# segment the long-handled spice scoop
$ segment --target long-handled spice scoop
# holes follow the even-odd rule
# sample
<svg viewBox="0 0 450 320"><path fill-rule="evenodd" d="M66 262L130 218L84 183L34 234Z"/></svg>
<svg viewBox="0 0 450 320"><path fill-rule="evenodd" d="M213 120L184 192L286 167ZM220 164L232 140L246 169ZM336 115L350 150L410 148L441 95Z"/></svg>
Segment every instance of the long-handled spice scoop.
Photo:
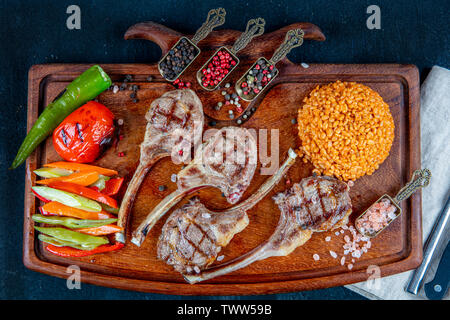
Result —
<svg viewBox="0 0 450 320"><path fill-rule="evenodd" d="M190 65L202 51L197 46L198 42L204 39L214 28L224 24L226 12L224 8L217 8L209 11L207 19L197 31L191 40L186 37L181 37L177 42L160 61L158 64L158 69L161 75L168 81L172 82L176 80Z"/></svg>
<svg viewBox="0 0 450 320"><path fill-rule="evenodd" d="M403 212L400 206L399 207L400 202L408 198L419 189L428 185L431 177L431 173L429 169L415 170L411 181L402 188L394 198L393 198L386 194L382 196L355 220L355 228L363 235L372 238L378 235L383 230Z"/></svg>
<svg viewBox="0 0 450 320"><path fill-rule="evenodd" d="M245 32L237 39L231 49L224 46L220 47L204 65L197 71L197 79L200 85L205 89L209 91L215 90L229 75L237 66L240 61L236 54L250 43L253 38L262 35L264 32L265 20L261 17L256 19L252 19L248 21Z"/></svg>
<svg viewBox="0 0 450 320"><path fill-rule="evenodd" d="M302 45L303 41L304 33L302 29L288 30L284 41L277 49L270 60L268 60L264 57L260 57L247 71L236 83L235 87L236 91L243 100L247 101L251 101L257 97L279 73L279 70L274 66L282 59L294 48Z"/></svg>

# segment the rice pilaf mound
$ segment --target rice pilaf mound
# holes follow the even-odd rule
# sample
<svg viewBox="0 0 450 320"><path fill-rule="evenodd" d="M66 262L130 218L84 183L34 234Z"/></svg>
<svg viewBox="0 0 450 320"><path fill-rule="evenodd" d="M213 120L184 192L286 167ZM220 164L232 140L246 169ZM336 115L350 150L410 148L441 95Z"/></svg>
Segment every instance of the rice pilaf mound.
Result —
<svg viewBox="0 0 450 320"><path fill-rule="evenodd" d="M394 122L388 106L377 92L364 85L358 83L337 81L326 85L318 86L303 100L303 104L298 111L298 132L301 143L299 153L304 156L304 162L311 161L315 168L312 172L336 177L345 181L354 180L364 175L371 175L388 156L394 139Z"/></svg>

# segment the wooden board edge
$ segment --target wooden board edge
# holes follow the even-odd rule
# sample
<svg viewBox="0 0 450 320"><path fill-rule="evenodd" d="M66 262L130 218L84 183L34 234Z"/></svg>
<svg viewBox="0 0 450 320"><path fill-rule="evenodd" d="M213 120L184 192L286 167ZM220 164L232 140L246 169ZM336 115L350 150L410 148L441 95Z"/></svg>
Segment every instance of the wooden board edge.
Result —
<svg viewBox="0 0 450 320"><path fill-rule="evenodd" d="M84 283L119 289L150 293L190 296L198 295L209 296L248 295L258 295L295 292L300 291L322 289L366 281L371 275L367 270L362 269L354 272L342 275L334 275L316 278L275 282L227 284L214 284L202 283L193 285L186 283L173 283L150 281L106 275L102 275L86 271L81 270L80 275L81 282ZM47 263L33 258L28 260L26 267L34 271L65 279L71 275L66 267ZM420 264L420 260L410 260L408 261L404 260L381 268L381 276L383 277L395 274L399 268L404 268L406 263L408 263L408 270L413 269Z"/></svg>
<svg viewBox="0 0 450 320"><path fill-rule="evenodd" d="M97 285L127 290L168 294L176 293L182 295L242 295L278 293L326 288L354 283L367 280L367 274L362 271L340 275L335 275L317 278L269 283L245 284L203 284L192 285L180 283L167 283L150 281L99 274L81 270L82 282ZM30 211L33 207L34 197L28 192L33 181L31 173L38 160L38 148L27 160L26 164L24 234L23 247L23 263L28 269L46 274L64 278L68 276L64 266L52 264L39 259L34 249L33 229L30 217ZM381 267L383 276L395 274L400 270L404 271L418 267L422 260L421 195L419 191L411 199L412 225L417 233L412 246L410 255L406 258L394 263ZM49 65L33 65L29 71L27 132L34 122L33 115L38 112L39 101L31 101L34 91L39 89L40 82L52 72L43 72L41 66ZM410 130L414 129L414 135L420 137L420 91L409 92L410 122ZM395 65L404 68L403 75L410 87L416 87L420 85L417 66L411 65ZM413 157L411 153L409 170L411 175L415 168L420 168L420 144L413 144L410 135L410 145L419 157ZM51 64L55 67L54 71L64 72L68 64ZM152 67L155 65L141 64L131 64L138 70L141 66ZM93 64L79 63L79 67L87 67ZM114 68L113 64L101 64L107 68ZM268 289L271 284L277 288ZM352 274L352 280L346 279ZM411 108L413 100L416 104Z"/></svg>

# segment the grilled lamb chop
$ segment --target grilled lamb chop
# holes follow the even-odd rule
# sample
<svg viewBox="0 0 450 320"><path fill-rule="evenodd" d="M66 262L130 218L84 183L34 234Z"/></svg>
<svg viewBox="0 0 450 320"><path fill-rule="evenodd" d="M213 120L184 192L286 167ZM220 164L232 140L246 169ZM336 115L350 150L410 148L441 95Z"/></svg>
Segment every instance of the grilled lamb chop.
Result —
<svg viewBox="0 0 450 320"><path fill-rule="evenodd" d="M268 179L252 196L238 205L225 211L215 212L208 210L197 197L171 214L163 227L158 243L158 258L173 266L175 270L183 274L187 274L205 269L215 261L219 252L229 243L235 234L242 231L248 225L249 221L246 211L250 209L269 193L285 174L295 161L297 154L290 148L289 157L273 176Z"/></svg>
<svg viewBox="0 0 450 320"><path fill-rule="evenodd" d="M276 256L286 256L310 239L313 232L325 231L331 229L337 225L347 221L352 209L351 200L349 194L349 188L347 184L334 178L321 176L322 177L309 177L302 180L299 184L295 184L292 188L274 197L275 203L279 206L281 213L277 228L269 239L248 253L230 261L206 270L196 275L185 275L185 280L192 284L226 274L242 268L256 261Z"/></svg>
<svg viewBox="0 0 450 320"><path fill-rule="evenodd" d="M149 231L160 218L172 207L188 194L204 187L212 186L220 189L229 203L234 204L239 200L250 183L257 165L257 145L254 137L249 130L244 128L232 127L225 127L219 130L204 143L201 147L201 151L196 152L195 156L189 165L178 173L177 185L178 189L160 202L134 232L131 242L139 246L141 245Z"/></svg>
<svg viewBox="0 0 450 320"><path fill-rule="evenodd" d="M193 90L186 89L184 90L176 90L167 92L157 99L153 101L146 115L147 125L144 140L140 146L140 162L128 186L121 205L118 218L118 225L124 228L124 232L116 233L116 241L125 242L125 230L134 199L144 178L151 167L163 157L171 156L174 161L182 162L186 156L190 154L191 147L193 142L194 146L201 143L201 138L204 120L202 103Z"/></svg>

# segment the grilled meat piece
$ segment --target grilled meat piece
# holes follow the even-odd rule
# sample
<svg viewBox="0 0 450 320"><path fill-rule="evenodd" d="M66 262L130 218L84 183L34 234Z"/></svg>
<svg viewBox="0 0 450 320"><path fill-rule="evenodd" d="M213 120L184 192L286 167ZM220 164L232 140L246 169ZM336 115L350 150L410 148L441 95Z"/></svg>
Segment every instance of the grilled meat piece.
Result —
<svg viewBox="0 0 450 320"><path fill-rule="evenodd" d="M221 249L229 243L235 234L242 231L248 224L248 217L246 211L250 209L269 193L285 174L295 161L297 154L290 148L289 157L273 176L268 179L254 194L240 204L224 211L216 212L209 210L196 198L171 214L163 227L158 244L158 258L173 266L175 270L183 274L197 273L211 265L216 259Z"/></svg>
<svg viewBox="0 0 450 320"><path fill-rule="evenodd" d="M204 118L202 104L194 91L187 89L182 90L176 90L167 92L157 99L153 101L146 115L147 124L144 139L140 146L140 162L128 186L121 205L118 218L118 225L124 228L123 232L116 233L116 241L125 242L125 234L129 215L136 195L143 180L151 167L163 157L172 156L173 161L182 162L185 157L189 155L192 145L200 144L202 134Z"/></svg>
<svg viewBox="0 0 450 320"><path fill-rule="evenodd" d="M248 217L245 211L239 210L223 213L215 213L210 211L202 204L198 198L194 198L188 204L173 212L164 225L158 244L158 258L165 261L180 273L190 273L194 271L198 271L208 266L215 261L220 250L229 243L234 235L244 229L249 223Z"/></svg>
<svg viewBox="0 0 450 320"><path fill-rule="evenodd" d="M232 127L224 127L211 136L199 149L191 163L178 173L177 184L178 188L159 203L133 233L133 237L131 242L139 246L141 245L149 231L160 218L186 195L203 187L215 187L220 189L229 203L235 204L241 197L251 182L253 175L257 165L257 146L255 138L250 131L244 128Z"/></svg>
<svg viewBox="0 0 450 320"><path fill-rule="evenodd" d="M230 261L206 270L196 275L184 275L185 279L190 283L195 283L206 280L238 270L254 262L275 256L286 256L310 239L313 233L328 230L348 219L352 209L348 186L345 182L329 177L307 177L287 191L274 197L275 202L279 205L281 213L277 228L270 238L259 246L246 254Z"/></svg>

